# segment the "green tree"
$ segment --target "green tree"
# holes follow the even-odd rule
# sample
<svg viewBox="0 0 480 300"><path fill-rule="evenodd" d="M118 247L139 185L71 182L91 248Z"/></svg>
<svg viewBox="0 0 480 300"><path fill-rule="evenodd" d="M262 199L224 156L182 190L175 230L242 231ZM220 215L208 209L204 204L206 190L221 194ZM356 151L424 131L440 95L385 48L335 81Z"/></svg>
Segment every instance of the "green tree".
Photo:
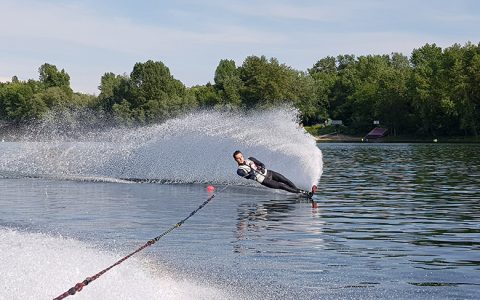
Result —
<svg viewBox="0 0 480 300"><path fill-rule="evenodd" d="M71 93L70 84L70 77L64 70L58 71L57 66L46 63L39 67L39 80L44 84L46 88L53 87L57 87L64 88L67 92L70 91Z"/></svg>
<svg viewBox="0 0 480 300"><path fill-rule="evenodd" d="M476 45L471 45L470 43L465 46L466 50L465 59L467 67L465 69L468 80L467 81L466 90L464 94L468 100L464 101L464 111L462 123L462 128L471 131L475 137L478 137L480 129L480 43Z"/></svg>
<svg viewBox="0 0 480 300"><path fill-rule="evenodd" d="M206 85L200 86L195 86L190 89L194 96L199 107L204 108L208 108L224 105L223 99L222 98L212 84L208 83Z"/></svg>
<svg viewBox="0 0 480 300"><path fill-rule="evenodd" d="M348 99L352 104L353 109L351 119L351 126L360 132L367 132L373 127L373 121L379 119L378 108L382 106L379 105L380 95L380 87L382 82L384 87L385 85L386 74L388 73L389 65L389 57L386 55L370 55L366 56L360 56L355 65L358 80L354 92Z"/></svg>
<svg viewBox="0 0 480 300"><path fill-rule="evenodd" d="M314 64L312 68L308 70L309 74L313 76L313 75L318 74L336 74L337 72L337 63L336 58L331 56L327 56L327 57L321 59L316 63Z"/></svg>
<svg viewBox="0 0 480 300"><path fill-rule="evenodd" d="M312 125L321 122L327 118L327 107L326 98L322 97L319 91L319 86L314 78L307 73L300 72L293 86L293 93L295 96L295 105L301 112L302 123L305 125Z"/></svg>
<svg viewBox="0 0 480 300"><path fill-rule="evenodd" d="M124 100L132 97L129 97L130 93L130 88L129 77L126 75L116 75L110 72L104 74L101 78L100 86L97 88L101 91L97 99L98 106L108 113L113 113L113 106L120 103Z"/></svg>
<svg viewBox="0 0 480 300"><path fill-rule="evenodd" d="M408 81L410 77L411 67L407 56L397 53L393 53L390 58L388 66L384 71L379 81L378 93L375 108L375 115L382 125L387 127L391 130L391 134L394 135L410 132L414 126L414 118L411 106L411 102L408 92Z"/></svg>
<svg viewBox="0 0 480 300"><path fill-rule="evenodd" d="M75 92L72 97L72 102L74 107L81 108L95 109L97 105L97 97L93 95Z"/></svg>
<svg viewBox="0 0 480 300"><path fill-rule="evenodd" d="M44 91L35 94L35 98L36 97L40 99L46 104L48 108L53 109L51 108L60 109L66 109L70 108L74 105L71 100L71 96L60 87L54 86L48 88Z"/></svg>
<svg viewBox="0 0 480 300"><path fill-rule="evenodd" d="M240 77L240 73L233 60L221 60L219 64L216 69L214 79L215 84L214 86L221 98L221 102L217 103L226 107L239 107L241 104L241 99L240 92L242 88L242 81Z"/></svg>
<svg viewBox="0 0 480 300"><path fill-rule="evenodd" d="M318 62L314 64L312 68L308 70L311 77L314 81L316 98L317 102L310 105L316 107L315 112L316 117L311 119L314 121L321 122L329 118L330 102L333 102L333 89L338 79L338 75L335 57L328 56L319 60ZM306 124L311 123L307 119ZM312 108L308 109L312 111Z"/></svg>
<svg viewBox="0 0 480 300"><path fill-rule="evenodd" d="M15 83L11 83L4 86L0 91L0 110L2 115L4 115L5 119L16 124L25 123L33 119L41 118L47 112L47 105L39 98L34 96L32 87L28 84L20 82Z"/></svg>
<svg viewBox="0 0 480 300"><path fill-rule="evenodd" d="M329 116L333 119L342 120L347 127L351 122L351 116L353 112L352 102L350 100L351 96L355 91L359 83L359 79L355 65L355 57L352 55L340 55L336 57L337 63L336 81L331 89L331 97L329 97Z"/></svg>
<svg viewBox="0 0 480 300"><path fill-rule="evenodd" d="M240 77L243 83L243 88L241 93L243 105L248 108L259 107L270 107L284 103L290 103L294 102L295 96L293 92L295 80L299 73L284 64L280 64L277 59L273 58L269 60L264 56L259 57L255 56L248 56L245 60L240 69Z"/></svg>
<svg viewBox="0 0 480 300"><path fill-rule="evenodd" d="M420 48L412 51L411 61L414 67L411 78L412 98L412 102L417 118L419 133L435 135L444 134L448 132L448 125L455 113L455 105L449 97L444 84L448 79L444 77L446 73L444 67L444 63L442 49L434 44L427 44Z"/></svg>
<svg viewBox="0 0 480 300"><path fill-rule="evenodd" d="M191 94L187 93L185 86L171 75L169 69L161 62L155 62L150 60L144 63L136 63L130 75L130 87L131 97L127 99L131 105L133 110L137 110L140 122L143 115L141 112L145 111L145 122L160 121L173 116L195 105L195 100Z"/></svg>
<svg viewBox="0 0 480 300"><path fill-rule="evenodd" d="M479 78L480 64L480 52L478 46L469 43L462 47L458 43L444 50L445 78L444 86L446 87L446 98L451 105L452 114L458 117L457 121L459 129L464 131L466 135L470 133L478 137L478 125L480 105L479 98L479 90L478 86L480 82Z"/></svg>
<svg viewBox="0 0 480 300"><path fill-rule="evenodd" d="M121 101L123 102L113 104L112 109L114 116L115 120L120 124L124 124L128 126L132 126L138 119L138 115L137 118L131 108L131 104L126 100Z"/></svg>

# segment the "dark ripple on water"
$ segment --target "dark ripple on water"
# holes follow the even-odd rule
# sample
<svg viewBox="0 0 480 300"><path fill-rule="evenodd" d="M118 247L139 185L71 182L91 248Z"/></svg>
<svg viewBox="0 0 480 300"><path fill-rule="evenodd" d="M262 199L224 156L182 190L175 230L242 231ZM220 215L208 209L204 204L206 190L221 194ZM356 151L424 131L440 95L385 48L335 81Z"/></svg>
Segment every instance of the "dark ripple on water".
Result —
<svg viewBox="0 0 480 300"><path fill-rule="evenodd" d="M319 144L324 156L324 172L319 186L320 192L316 197L320 207L311 209L310 203L282 194L267 193L260 188L231 187L178 232L164 240L152 254L165 266L180 272L192 273L229 287L240 284L259 299L439 299L475 299L480 291L480 155L480 145L394 144ZM89 229L86 224L95 224L94 235L104 240L122 239L123 244L134 245L157 234L160 228L166 228L197 206L203 188L196 185L180 186L151 184L135 185L83 184L50 182L52 189L76 190L83 196L91 194L97 198L103 193L102 201L96 199L73 206L64 202L64 194L56 200L60 209L48 202L47 215L32 214L33 201L24 211L17 203L12 204L20 213L0 214L0 224L31 218L47 227L51 224L63 224L83 232ZM22 197L26 198L29 182L19 181L20 188L12 190L12 200L22 188ZM79 221L73 217L84 208L92 213ZM115 227L121 215L124 219L120 228ZM40 214L46 203L38 202ZM126 201L119 204L118 194Z"/></svg>
<svg viewBox="0 0 480 300"><path fill-rule="evenodd" d="M432 271L447 270L452 272L432 272L443 282L408 282L413 285L435 287L468 285L473 287L479 285L478 276L474 276L480 269L480 158L480 147L475 145L369 145L321 144L325 159L324 174L320 187L322 191L322 218L326 221L322 231L328 238L327 248L350 256L379 259L389 262L379 268L385 272L389 267L394 270L403 267L395 265L393 258L400 258L399 263L410 265L415 269Z"/></svg>

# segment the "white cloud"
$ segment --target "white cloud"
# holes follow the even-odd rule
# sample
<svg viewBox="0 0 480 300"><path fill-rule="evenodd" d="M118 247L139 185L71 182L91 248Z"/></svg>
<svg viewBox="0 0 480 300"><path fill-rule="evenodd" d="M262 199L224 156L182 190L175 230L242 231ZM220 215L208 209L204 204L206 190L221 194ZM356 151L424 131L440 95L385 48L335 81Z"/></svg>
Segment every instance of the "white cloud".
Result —
<svg viewBox="0 0 480 300"><path fill-rule="evenodd" d="M457 42L464 43L470 38L473 42L478 42L478 30L473 26L465 26L469 31L462 30L455 34L435 30L440 24L442 29L451 27L449 22L472 22L478 18L468 11L452 13L440 6L433 15L427 13L428 4L406 0L408 2L364 1L313 1L267 0L262 1L180 0L180 5L170 5L168 10L177 14L159 22L150 19L148 24L129 17L120 17L104 15L80 1L71 4L67 1L33 1L29 0L9 1L0 0L2 12L0 19L0 70L3 75L16 74L21 80L38 77L37 68L46 61L55 64L70 73L73 90L95 93L102 72L128 73L136 62L148 59L160 60L170 67L172 74L187 85L202 84L212 80L216 65L221 58L234 59L239 65L247 55L260 55L273 56L296 69L310 68L318 59L328 55L349 54L387 54L394 51L409 55L413 49L432 42L445 47ZM184 21L183 26L174 25Z"/></svg>
<svg viewBox="0 0 480 300"><path fill-rule="evenodd" d="M224 8L230 11L241 14L246 15L270 18L288 19L292 19L314 21L333 21L348 17L352 13L347 10L339 10L337 5L305 5L269 2L255 3L251 1L243 1L239 3L228 2L228 4L224 3Z"/></svg>
<svg viewBox="0 0 480 300"><path fill-rule="evenodd" d="M108 18L104 16L96 15L93 11L77 5L68 5L38 4L34 2L23 3L9 2L1 9L7 12L0 19L0 36L4 37L42 40L46 43L58 42L69 43L77 45L112 50L117 52L134 53L145 51L175 52L179 46L201 44L217 43L238 44L256 44L275 43L281 41L285 38L280 34L263 33L257 30L251 30L238 26L219 26L217 30L207 32L179 30L172 28L157 26L141 25L125 18Z"/></svg>
<svg viewBox="0 0 480 300"><path fill-rule="evenodd" d="M376 32L367 32L357 33L353 32L341 33L330 33L326 32L320 33L313 39L309 33L299 34L292 38L291 42L296 47L281 48L271 47L264 50L262 54L278 58L280 62L285 63L298 70L305 70L312 67L318 60L327 56L335 56L345 54L352 54L356 56L390 54L396 51L410 57L412 51L416 48L422 47L427 43L435 43L441 47L447 47L460 40L454 38L450 39L437 36L419 33L401 33L390 31L378 31Z"/></svg>
<svg viewBox="0 0 480 300"><path fill-rule="evenodd" d="M339 21L355 14L359 8L365 8L370 4L373 6L379 3L371 3L367 1L348 0L328 1L269 0L260 1L256 0L228 1L222 0L176 0L186 6L193 5L201 5L215 11L220 12L232 13L237 15L259 17L263 18L317 21ZM175 12L180 15L185 14L184 10Z"/></svg>
<svg viewBox="0 0 480 300"><path fill-rule="evenodd" d="M443 13L436 14L429 17L434 21L451 23L453 24L458 23L470 23L477 25L480 21L480 16L471 14L464 13L458 14L450 14L442 12Z"/></svg>
<svg viewBox="0 0 480 300"><path fill-rule="evenodd" d="M135 62L149 59L162 60L171 68L172 73L188 85L203 84L212 79L216 62L207 68L206 63L212 64L212 57L233 57L237 49L258 49L271 45L280 45L288 40L285 34L251 29L239 25L223 24L211 24L206 28L196 27L189 31L160 26L140 24L131 19L99 15L91 9L80 5L65 4L39 3L32 1L0 1L3 13L0 19L0 68L16 75L21 79L36 78L38 74L36 69L45 62L53 63L67 71L71 77L72 89L96 94L100 77L104 72L129 73ZM192 74L204 74L194 79ZM174 66L179 66L185 70L177 70Z"/></svg>
<svg viewBox="0 0 480 300"><path fill-rule="evenodd" d="M378 31L376 32L346 33L340 34L330 34L326 33L322 35L323 38L317 41L313 47L324 50L328 50L328 52L340 54L354 54L358 55L375 54L389 54L393 52L401 52L409 56L412 50L425 44L434 42L440 45L444 44L449 45L448 41L429 35L419 33L415 34L403 33L384 31Z"/></svg>

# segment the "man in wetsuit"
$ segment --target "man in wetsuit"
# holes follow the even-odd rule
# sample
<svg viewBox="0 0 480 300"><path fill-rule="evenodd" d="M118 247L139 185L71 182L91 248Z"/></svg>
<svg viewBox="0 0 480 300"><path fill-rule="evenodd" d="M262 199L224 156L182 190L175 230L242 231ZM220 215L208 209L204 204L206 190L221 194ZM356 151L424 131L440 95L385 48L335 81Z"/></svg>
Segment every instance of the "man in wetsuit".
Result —
<svg viewBox="0 0 480 300"><path fill-rule="evenodd" d="M240 151L236 150L233 154L233 156L238 165L237 174L242 177L249 179L254 180L267 187L277 189L281 189L293 193L298 193L310 197L312 196L312 193L302 190L298 188L289 180L281 174L277 172L271 170L267 170L264 164L256 159L252 157L245 159Z"/></svg>

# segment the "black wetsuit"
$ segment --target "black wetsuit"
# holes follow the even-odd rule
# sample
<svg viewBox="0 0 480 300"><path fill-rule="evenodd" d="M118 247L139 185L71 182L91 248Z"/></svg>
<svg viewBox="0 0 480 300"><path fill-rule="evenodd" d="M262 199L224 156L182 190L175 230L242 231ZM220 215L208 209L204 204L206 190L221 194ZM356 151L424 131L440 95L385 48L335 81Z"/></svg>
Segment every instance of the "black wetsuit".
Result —
<svg viewBox="0 0 480 300"><path fill-rule="evenodd" d="M243 165L239 165L237 172L238 175L249 179L255 180L267 187L277 189L281 189L293 193L300 193L305 192L298 188L289 180L281 174L277 172L271 170L267 170L264 164L258 160L250 156L247 161L251 161L257 166L257 170L255 170L248 165L246 160Z"/></svg>

